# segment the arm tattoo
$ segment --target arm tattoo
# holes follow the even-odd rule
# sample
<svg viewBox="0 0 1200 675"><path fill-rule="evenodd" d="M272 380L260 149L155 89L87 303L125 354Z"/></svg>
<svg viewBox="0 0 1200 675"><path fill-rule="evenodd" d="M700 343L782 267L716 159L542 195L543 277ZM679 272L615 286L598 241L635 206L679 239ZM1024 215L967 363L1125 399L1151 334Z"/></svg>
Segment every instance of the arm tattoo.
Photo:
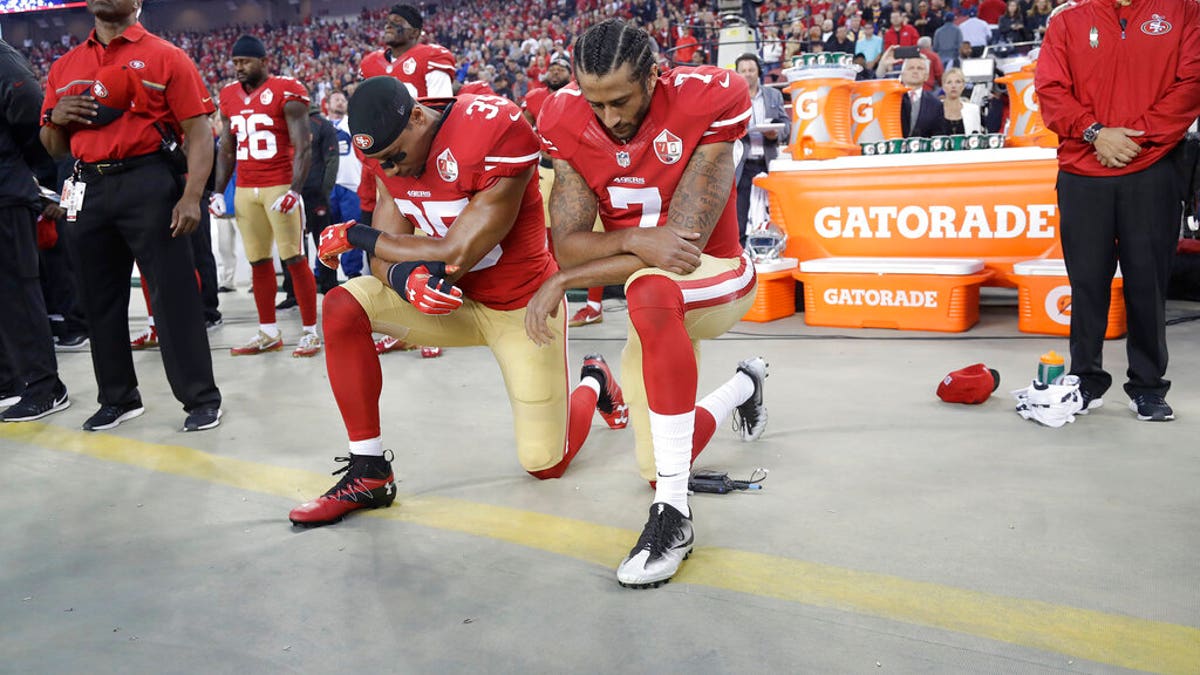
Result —
<svg viewBox="0 0 1200 675"><path fill-rule="evenodd" d="M705 242L722 214L730 197L733 180L733 170L732 155L727 144L715 144L707 146L702 146L694 152L672 198L668 218L668 226L701 233Z"/></svg>
<svg viewBox="0 0 1200 675"><path fill-rule="evenodd" d="M596 197L582 177L564 160L554 160L555 178L549 202L553 235L556 239L573 232L586 232L591 231L596 217L597 209Z"/></svg>

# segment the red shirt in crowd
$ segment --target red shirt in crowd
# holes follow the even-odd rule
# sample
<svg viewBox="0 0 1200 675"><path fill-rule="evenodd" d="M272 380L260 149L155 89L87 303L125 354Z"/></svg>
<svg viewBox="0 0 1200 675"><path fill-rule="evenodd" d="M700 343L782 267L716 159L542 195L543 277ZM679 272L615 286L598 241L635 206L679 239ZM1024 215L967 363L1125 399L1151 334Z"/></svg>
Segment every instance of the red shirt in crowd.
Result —
<svg viewBox="0 0 1200 675"><path fill-rule="evenodd" d="M915 46L920 36L917 30L911 24L903 24L899 30L889 27L884 33L884 48L895 46Z"/></svg>
<svg viewBox="0 0 1200 675"><path fill-rule="evenodd" d="M127 112L109 124L101 127L73 124L68 127L71 155L88 163L131 158L156 152L161 146L162 136L154 126L155 122L166 124L182 138L180 121L211 113L215 108L193 63L181 49L150 33L139 23L134 23L111 41L107 47L98 41L94 29L85 41L54 62L48 75L42 115L52 110L63 96L88 94L93 84L94 75L104 65L124 64L136 72L148 94L147 111L137 113Z"/></svg>
<svg viewBox="0 0 1200 675"><path fill-rule="evenodd" d="M1188 127L1200 113L1200 5L1192 0L1137 0L1119 11L1110 0L1086 0L1058 14L1049 23L1040 54L1035 79L1037 102L1047 127L1060 136L1058 155L1062 170L1089 176L1121 175L1143 170L1163 157L1182 140ZM1125 168L1106 168L1095 158L1093 147L1082 140L1083 131L1096 122L1109 127L1124 127L1146 133L1134 139L1143 149Z"/></svg>
<svg viewBox="0 0 1200 675"><path fill-rule="evenodd" d="M1006 11L1006 4L1005 0L982 0L979 5L977 12L977 17L991 25L998 24L1000 18Z"/></svg>

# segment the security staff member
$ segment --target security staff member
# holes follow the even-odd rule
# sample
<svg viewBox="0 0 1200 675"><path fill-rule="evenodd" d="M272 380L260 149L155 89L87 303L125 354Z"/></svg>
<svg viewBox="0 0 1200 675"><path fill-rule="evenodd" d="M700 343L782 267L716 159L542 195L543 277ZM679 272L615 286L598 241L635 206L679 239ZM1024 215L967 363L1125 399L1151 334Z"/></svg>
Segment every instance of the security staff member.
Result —
<svg viewBox="0 0 1200 675"><path fill-rule="evenodd" d="M41 209L38 186L31 168L36 163L48 164L53 177L53 164L35 139L42 94L38 81L27 62L7 43L0 39L0 234L4 243L0 250L0 373L0 420L11 422L34 420L69 407L67 389L59 378L51 333L39 280L39 262L35 236L35 217Z"/></svg>
<svg viewBox="0 0 1200 675"><path fill-rule="evenodd" d="M1071 374L1079 376L1084 412L1098 407L1113 378L1102 368L1102 351L1110 298L1110 286L1118 261L1123 275L1127 322L1128 380L1124 387L1139 420L1167 421L1175 417L1164 397L1171 383L1164 379L1168 361L1165 333L1165 300L1171 261L1178 237L1183 189L1176 155L1187 128L1200 115L1200 5L1189 0L1085 0L1058 13L1048 24L1034 81L1045 123L1060 136L1058 190L1062 244L1071 290Z"/></svg>
<svg viewBox="0 0 1200 675"><path fill-rule="evenodd" d="M100 410L84 423L84 430L108 429L143 412L128 339L129 280L135 259L149 283L166 374L173 392L186 411L185 432L213 428L219 424L221 396L215 384L189 235L199 224L201 196L213 162L212 132L207 116L215 109L196 69L182 50L147 32L137 19L142 0L87 0L96 23L88 38L54 63L48 75L41 140L54 157L70 153L79 159L74 187L70 189L68 219L74 219L82 301L91 329L93 363L98 383ZM180 167L162 151L164 135L183 133L186 150L186 183Z"/></svg>

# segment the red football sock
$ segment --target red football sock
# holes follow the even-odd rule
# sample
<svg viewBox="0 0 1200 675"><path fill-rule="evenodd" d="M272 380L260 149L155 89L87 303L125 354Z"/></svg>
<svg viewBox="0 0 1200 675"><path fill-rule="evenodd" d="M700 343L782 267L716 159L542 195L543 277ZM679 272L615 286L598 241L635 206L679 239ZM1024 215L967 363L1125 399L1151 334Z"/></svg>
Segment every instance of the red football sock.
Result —
<svg viewBox="0 0 1200 675"><path fill-rule="evenodd" d="M695 418L692 450L691 455L693 463L700 454L706 447L716 429L716 421L710 412L704 408L697 406L695 409Z"/></svg>
<svg viewBox="0 0 1200 675"><path fill-rule="evenodd" d="M273 267L272 260L268 259L251 265L252 277L252 288L260 324L272 324L276 323L275 299L278 289L278 282Z"/></svg>
<svg viewBox="0 0 1200 675"><path fill-rule="evenodd" d="M588 289L587 298L588 304L600 305L602 303L604 287L593 287Z"/></svg>
<svg viewBox="0 0 1200 675"><path fill-rule="evenodd" d="M637 278L627 289L627 299L630 319L641 341L643 356L642 361L643 377L650 410L660 415L674 415L686 413L694 408L698 377L692 342L683 324L684 306L681 290L675 283L662 276L650 275Z"/></svg>
<svg viewBox="0 0 1200 675"><path fill-rule="evenodd" d="M370 320L358 301L345 289L338 287L326 294L323 305L323 325L327 370L331 389L342 416L350 441L369 440L381 436L379 401L382 388L382 371L372 337Z"/></svg>
<svg viewBox="0 0 1200 675"><path fill-rule="evenodd" d="M531 475L542 480L561 477L582 446L590 432L591 422L595 412L598 397L598 393L589 387L577 386L571 395L569 404L568 419L567 448L562 459L555 465L549 468L538 471L529 471Z"/></svg>
<svg viewBox="0 0 1200 675"><path fill-rule="evenodd" d="M317 321L316 294L316 284L312 269L308 266L306 258L299 258L287 266L292 279L294 295L298 304L303 326L315 326Z"/></svg>

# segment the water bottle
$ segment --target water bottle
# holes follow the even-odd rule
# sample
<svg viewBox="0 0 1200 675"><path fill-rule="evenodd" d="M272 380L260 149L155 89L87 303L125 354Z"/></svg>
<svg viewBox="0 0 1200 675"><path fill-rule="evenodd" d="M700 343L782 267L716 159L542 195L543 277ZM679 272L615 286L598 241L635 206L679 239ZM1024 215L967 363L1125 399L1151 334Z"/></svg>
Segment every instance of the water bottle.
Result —
<svg viewBox="0 0 1200 675"><path fill-rule="evenodd" d="M1054 350L1052 350L1040 356L1037 373L1037 381L1047 384L1051 384L1065 373L1065 362L1062 356L1058 355Z"/></svg>

